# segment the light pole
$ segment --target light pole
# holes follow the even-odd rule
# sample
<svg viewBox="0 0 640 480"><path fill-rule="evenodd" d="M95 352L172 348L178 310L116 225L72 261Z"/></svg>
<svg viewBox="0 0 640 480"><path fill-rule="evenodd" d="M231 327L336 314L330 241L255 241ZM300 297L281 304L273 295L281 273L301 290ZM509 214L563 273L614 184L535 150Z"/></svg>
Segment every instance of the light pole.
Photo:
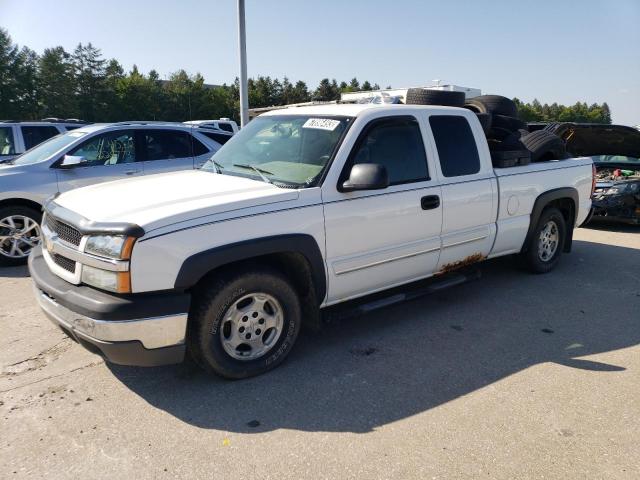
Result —
<svg viewBox="0 0 640 480"><path fill-rule="evenodd" d="M248 122L248 90L247 71L246 48L245 15L245 0L238 0L238 32L239 44L240 66L239 92L240 102L240 113L241 127L244 127Z"/></svg>

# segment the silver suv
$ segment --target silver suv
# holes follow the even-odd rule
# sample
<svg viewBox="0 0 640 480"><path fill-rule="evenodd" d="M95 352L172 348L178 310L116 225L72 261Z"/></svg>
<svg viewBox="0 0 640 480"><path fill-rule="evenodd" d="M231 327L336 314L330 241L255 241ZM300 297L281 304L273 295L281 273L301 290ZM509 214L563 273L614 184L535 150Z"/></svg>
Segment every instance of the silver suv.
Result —
<svg viewBox="0 0 640 480"><path fill-rule="evenodd" d="M40 241L41 208L46 199L57 193L100 182L157 173L198 168L216 152L226 140L217 138L221 135L233 136L217 130L210 132L204 127L189 126L179 123L124 122L113 124L97 124L84 126L57 136L12 159L0 161L0 266L24 264L30 252ZM137 192L131 191L132 200Z"/></svg>
<svg viewBox="0 0 640 480"><path fill-rule="evenodd" d="M88 123L75 119L61 120L59 119L49 118L42 121L30 121L18 122L7 120L0 121L0 162L9 160L21 154L39 144L57 135L86 125Z"/></svg>

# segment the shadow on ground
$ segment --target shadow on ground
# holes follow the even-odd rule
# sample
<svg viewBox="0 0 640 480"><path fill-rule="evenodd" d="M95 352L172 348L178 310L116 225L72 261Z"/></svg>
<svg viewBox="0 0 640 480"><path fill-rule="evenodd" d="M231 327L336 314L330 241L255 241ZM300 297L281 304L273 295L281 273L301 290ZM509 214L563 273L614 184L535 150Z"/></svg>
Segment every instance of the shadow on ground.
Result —
<svg viewBox="0 0 640 480"><path fill-rule="evenodd" d="M638 269L632 270L629 265L640 265L640 250L576 241L573 254L564 256L557 270L548 275L531 275L514 268L510 258L491 261L484 266L482 279L437 294L326 327L322 334L303 334L287 362L273 372L253 379L232 382L206 375L189 363L173 367L149 369L110 366L114 376L149 403L190 424L203 428L237 432L257 432L282 428L310 431L368 432L378 427L425 411L501 380L528 367L545 362L607 375L618 375L625 368L580 357L637 345L640 341L640 286Z"/></svg>
<svg viewBox="0 0 640 480"><path fill-rule="evenodd" d="M7 267L0 267L0 278L24 278L30 276L28 270L27 266Z"/></svg>
<svg viewBox="0 0 640 480"><path fill-rule="evenodd" d="M618 233L636 233L640 234L640 225L629 224L627 223L605 219L594 218L587 224L581 227L594 230L615 232Z"/></svg>

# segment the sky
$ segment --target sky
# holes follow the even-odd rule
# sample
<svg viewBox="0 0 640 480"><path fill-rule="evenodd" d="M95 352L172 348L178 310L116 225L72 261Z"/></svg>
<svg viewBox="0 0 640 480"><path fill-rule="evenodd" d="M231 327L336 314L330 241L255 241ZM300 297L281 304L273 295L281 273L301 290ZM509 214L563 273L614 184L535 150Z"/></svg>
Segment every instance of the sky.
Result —
<svg viewBox="0 0 640 480"><path fill-rule="evenodd" d="M483 93L504 95L530 101L536 98L543 103L608 102L615 124L640 125L640 0L491 0L479 1L445 0L315 0L246 0L248 76L266 75L306 81L311 90L325 77L348 81L354 77L394 88L429 85L437 78L443 83L480 88ZM46 48L60 45L70 52L80 42L100 47L105 57L118 59L127 70L135 64L145 73L154 68L164 77L181 68L191 73L201 72L208 84L231 83L238 74L237 0L55 0L0 0L0 26L8 30L14 42L41 52Z"/></svg>

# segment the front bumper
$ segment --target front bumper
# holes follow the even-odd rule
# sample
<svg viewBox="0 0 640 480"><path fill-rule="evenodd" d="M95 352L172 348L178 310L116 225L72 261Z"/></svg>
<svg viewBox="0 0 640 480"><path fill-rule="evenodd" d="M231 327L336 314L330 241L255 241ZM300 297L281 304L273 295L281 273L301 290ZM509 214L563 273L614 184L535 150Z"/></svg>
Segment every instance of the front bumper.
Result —
<svg viewBox="0 0 640 480"><path fill-rule="evenodd" d="M34 290L38 304L49 319L71 337L86 348L103 356L106 360L116 364L142 366L155 366L182 362L184 358L187 315L190 299L188 294L171 292L158 294L144 294L123 296L106 293L89 287L72 285L51 273L43 258L41 248L37 247L29 258L29 270L34 283Z"/></svg>

